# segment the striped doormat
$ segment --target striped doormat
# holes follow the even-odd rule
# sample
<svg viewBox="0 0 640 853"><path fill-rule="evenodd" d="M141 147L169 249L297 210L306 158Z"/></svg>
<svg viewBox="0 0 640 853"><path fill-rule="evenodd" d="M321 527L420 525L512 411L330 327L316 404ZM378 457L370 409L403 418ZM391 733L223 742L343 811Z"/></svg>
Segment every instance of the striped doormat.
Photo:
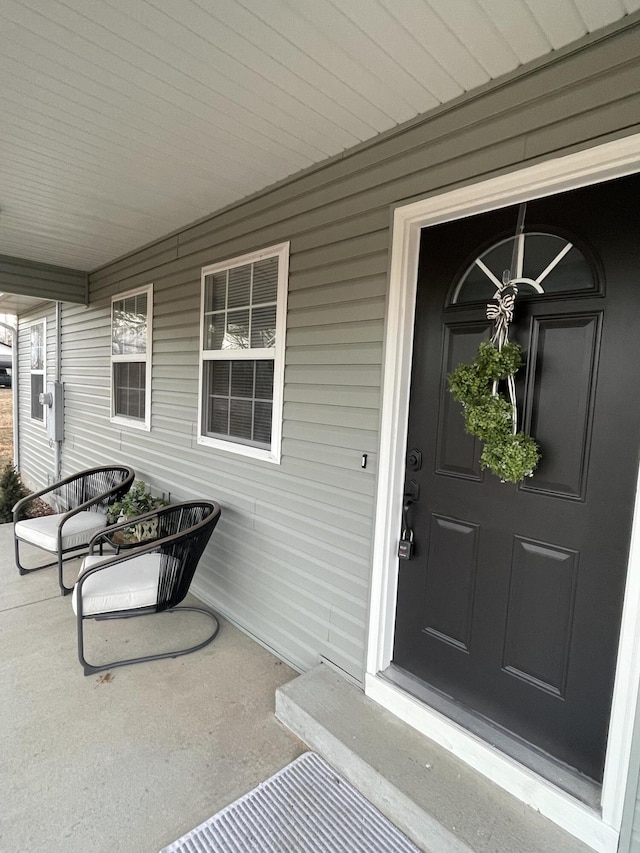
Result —
<svg viewBox="0 0 640 853"><path fill-rule="evenodd" d="M164 849L160 853L421 853L418 849L350 784L336 774L317 753L308 752L245 795Z"/></svg>

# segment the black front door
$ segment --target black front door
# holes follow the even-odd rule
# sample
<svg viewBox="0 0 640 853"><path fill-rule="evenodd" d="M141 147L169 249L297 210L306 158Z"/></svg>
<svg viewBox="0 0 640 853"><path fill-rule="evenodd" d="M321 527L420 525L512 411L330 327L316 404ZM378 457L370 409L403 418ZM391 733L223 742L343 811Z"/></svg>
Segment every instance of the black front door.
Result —
<svg viewBox="0 0 640 853"><path fill-rule="evenodd" d="M480 443L464 432L461 409L448 392L446 377L460 361L469 361L492 330L484 312L503 268L510 266L519 207L508 208L424 230L421 252L411 390L408 448L422 451L422 466L407 472L407 485L420 495L407 514L415 537L414 559L400 562L394 663L454 700L598 781L602 776L636 486L640 424L640 334L640 180L635 176L528 203L521 261L522 274L541 285L520 287L511 336L522 345L527 361L517 376L518 405L524 428L538 440L543 458L536 473L519 486L503 482L479 466Z"/></svg>

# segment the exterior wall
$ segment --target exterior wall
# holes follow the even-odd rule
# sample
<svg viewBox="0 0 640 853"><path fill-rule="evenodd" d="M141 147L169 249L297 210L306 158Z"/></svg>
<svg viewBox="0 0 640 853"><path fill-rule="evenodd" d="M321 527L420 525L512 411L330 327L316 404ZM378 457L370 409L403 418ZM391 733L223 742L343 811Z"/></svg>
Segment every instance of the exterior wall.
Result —
<svg viewBox="0 0 640 853"><path fill-rule="evenodd" d="M640 853L640 800L638 796L640 789L640 731L636 728L632 749L623 816L623 823L621 828L619 849L621 853ZM638 719L638 713L635 718Z"/></svg>
<svg viewBox="0 0 640 853"><path fill-rule="evenodd" d="M116 458L133 464L139 476L178 499L201 495L218 499L224 514L193 585L200 596L301 670L324 657L360 681L363 673L376 469L391 205L634 131L640 114L640 26L622 32L564 55L377 140L99 270L90 275L90 308L65 305L61 356L66 406L66 440L63 446L63 473ZM291 246L282 464L277 466L202 447L196 444L200 267L287 240ZM111 295L154 282L152 432L144 433L109 423L109 315ZM362 453L368 453L367 469L361 469Z"/></svg>
<svg viewBox="0 0 640 853"><path fill-rule="evenodd" d="M631 853L638 853L640 850L640 802L636 801L636 805L634 813L634 819L631 845L629 849ZM625 850L621 847L621 851Z"/></svg>
<svg viewBox="0 0 640 853"><path fill-rule="evenodd" d="M351 325L362 325L367 341L340 344L344 332L334 320L318 331L311 322L289 336L283 461L280 466L223 453L197 445L200 261L190 261L185 271L168 268L138 277L95 278L90 309L65 305L62 346L62 362L66 412L63 473L111 459L132 463L138 476L177 500L197 496L214 497L223 504L223 518L216 531L215 542L200 566L196 586L202 597L302 669L312 665L321 653L359 676L362 668L375 463L375 446L385 278L367 286L375 322L354 320ZM154 281L152 421L150 434L109 422L109 323L111 295L128 289L132 282ZM315 345L309 358L290 339L328 332L335 344ZM305 402L314 395L310 386L316 375L323 384L323 401ZM332 366L332 359L349 360L353 351L354 367ZM360 469L361 452L367 452L372 463L364 473ZM293 274L289 303L295 304ZM310 297L301 292L299 304Z"/></svg>
<svg viewBox="0 0 640 853"><path fill-rule="evenodd" d="M56 364L56 317L55 304L51 303L29 314L20 317L18 327L18 369L19 453L19 466L22 479L29 488L36 490L47 486L54 474L55 468L55 450L51 447L47 437L45 423L31 418L30 351L30 322L44 318L46 322L46 360L45 381L55 378Z"/></svg>
<svg viewBox="0 0 640 853"><path fill-rule="evenodd" d="M87 278L84 272L4 256L0 256L0 291L45 299L53 299L84 303L87 298Z"/></svg>

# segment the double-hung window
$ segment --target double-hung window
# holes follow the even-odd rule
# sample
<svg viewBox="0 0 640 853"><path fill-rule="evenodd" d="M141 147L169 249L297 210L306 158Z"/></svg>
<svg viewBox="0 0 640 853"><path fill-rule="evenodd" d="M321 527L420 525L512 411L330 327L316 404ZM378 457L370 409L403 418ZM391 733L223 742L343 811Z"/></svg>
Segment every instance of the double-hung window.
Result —
<svg viewBox="0 0 640 853"><path fill-rule="evenodd" d="M153 287L149 285L111 298L111 421L142 429L150 429L151 387L151 361Z"/></svg>
<svg viewBox="0 0 640 853"><path fill-rule="evenodd" d="M198 443L278 463L281 443L289 247L288 243L202 268L200 401Z"/></svg>
<svg viewBox="0 0 640 853"><path fill-rule="evenodd" d="M46 349L46 319L34 322L30 326L30 410L31 418L43 422L45 418L43 405L40 401L40 395L45 391Z"/></svg>

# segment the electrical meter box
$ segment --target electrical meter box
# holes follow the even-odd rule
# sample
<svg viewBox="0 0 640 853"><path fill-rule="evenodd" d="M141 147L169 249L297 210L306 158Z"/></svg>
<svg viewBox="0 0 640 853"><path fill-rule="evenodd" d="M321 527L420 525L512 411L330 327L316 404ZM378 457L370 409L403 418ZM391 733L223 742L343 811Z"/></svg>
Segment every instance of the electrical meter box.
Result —
<svg viewBox="0 0 640 853"><path fill-rule="evenodd" d="M63 441L63 383L56 381L48 381L46 387L46 392L39 395L39 400L42 404L46 412L46 429L48 438L52 441Z"/></svg>

